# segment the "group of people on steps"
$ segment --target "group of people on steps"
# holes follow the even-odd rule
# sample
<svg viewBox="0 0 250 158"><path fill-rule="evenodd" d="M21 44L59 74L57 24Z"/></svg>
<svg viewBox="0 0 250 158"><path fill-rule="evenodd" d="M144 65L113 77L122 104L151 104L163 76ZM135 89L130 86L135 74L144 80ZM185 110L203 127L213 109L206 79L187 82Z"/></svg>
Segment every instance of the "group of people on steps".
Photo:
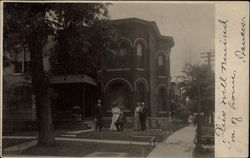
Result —
<svg viewBox="0 0 250 158"><path fill-rule="evenodd" d="M108 129L112 130L123 131L124 127L124 125L126 122L126 118L122 111L121 110L117 101L114 101L112 104L112 118L110 126L110 128ZM147 108L146 110L144 102L138 102L134 112L134 130L145 130L146 128L147 112ZM95 109L95 130L97 130L101 131L104 129L103 120L103 108L102 103L100 99L98 99L96 108Z"/></svg>

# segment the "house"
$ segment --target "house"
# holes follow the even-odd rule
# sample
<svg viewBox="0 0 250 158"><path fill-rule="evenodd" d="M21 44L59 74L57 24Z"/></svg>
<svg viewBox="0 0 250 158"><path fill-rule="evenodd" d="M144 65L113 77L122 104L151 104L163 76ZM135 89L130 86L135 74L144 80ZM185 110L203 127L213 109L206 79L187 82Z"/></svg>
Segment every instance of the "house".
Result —
<svg viewBox="0 0 250 158"><path fill-rule="evenodd" d="M116 43L111 46L111 53L104 71L98 71L99 80L97 82L102 92L102 96L106 109L110 109L113 101L117 101L120 105L121 109L132 116L137 102L145 102L145 105L149 112L149 115L156 117L162 114L167 114L170 110L169 101L170 79L171 81L170 70L170 55L171 49L174 45L174 41L172 37L168 36L162 36L155 22L153 21L148 21L136 18L130 18L126 19L119 19L113 21L118 29L121 38Z"/></svg>
<svg viewBox="0 0 250 158"><path fill-rule="evenodd" d="M54 119L62 120L65 119L74 119L72 115L75 109L79 109L79 112L86 118L94 116L94 107L98 98L102 98L106 114L110 115L111 106L113 101L117 101L127 116L133 116L134 110L137 102L144 102L150 116L154 117L161 116L167 116L170 109L169 99L170 83L171 78L170 73L170 55L171 49L174 45L174 41L172 37L162 35L154 21L148 21L136 18L112 20L118 30L120 36L118 41L110 46L110 52L104 69L97 71L97 79L84 74L63 76L61 75L54 75L49 77L50 86L55 95L52 105L52 110ZM13 58L16 63L3 69L4 94L3 99L3 120L35 120L35 109L34 96L32 92L30 75L29 74L29 52L16 54ZM48 58L44 59L45 70L49 71L50 67ZM53 42L48 44L47 49L53 47Z"/></svg>

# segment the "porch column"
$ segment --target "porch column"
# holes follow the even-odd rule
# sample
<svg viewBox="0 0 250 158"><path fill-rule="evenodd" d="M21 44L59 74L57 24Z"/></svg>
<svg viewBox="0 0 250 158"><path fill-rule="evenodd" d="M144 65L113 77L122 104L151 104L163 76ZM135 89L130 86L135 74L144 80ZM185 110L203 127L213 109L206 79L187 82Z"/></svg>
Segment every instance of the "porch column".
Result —
<svg viewBox="0 0 250 158"><path fill-rule="evenodd" d="M35 96L33 93L31 97L32 99L32 121L36 121L37 119L37 113L36 109Z"/></svg>
<svg viewBox="0 0 250 158"><path fill-rule="evenodd" d="M81 103L81 109L80 107L81 113L81 120L84 120L85 110L86 96L86 85L83 84L81 87L82 87L82 94L81 92L82 96L81 94L82 97L81 100L82 98Z"/></svg>

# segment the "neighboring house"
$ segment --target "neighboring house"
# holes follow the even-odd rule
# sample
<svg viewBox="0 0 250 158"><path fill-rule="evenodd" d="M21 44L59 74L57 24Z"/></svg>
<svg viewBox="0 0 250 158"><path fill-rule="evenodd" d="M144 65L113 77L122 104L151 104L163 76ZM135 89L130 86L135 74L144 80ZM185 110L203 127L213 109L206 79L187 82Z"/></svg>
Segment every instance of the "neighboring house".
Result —
<svg viewBox="0 0 250 158"><path fill-rule="evenodd" d="M161 35L155 22L134 18L113 20L119 31L120 37L117 43L110 46L111 53L107 62L106 69L98 71L98 79L97 81L91 77L86 75L49 76L50 86L56 94L52 103L53 118L61 120L66 119L72 119L70 115L75 109L79 109L82 114L86 117L93 117L94 111L94 107L98 98L101 98L108 115L111 108L112 102L116 100L119 104L122 110L129 116L133 116L135 107L138 101L143 102L148 109L150 115L155 117L170 111L169 101L170 79L170 56L171 48L175 45L172 37ZM11 58L15 60L14 64L3 69L4 94L3 99L3 120L36 120L35 111L34 96L32 92L30 76L29 74L30 68L29 62L30 58L28 52L17 54ZM44 58L45 71L49 71L50 68L48 58ZM46 49L53 47L53 42L50 42Z"/></svg>

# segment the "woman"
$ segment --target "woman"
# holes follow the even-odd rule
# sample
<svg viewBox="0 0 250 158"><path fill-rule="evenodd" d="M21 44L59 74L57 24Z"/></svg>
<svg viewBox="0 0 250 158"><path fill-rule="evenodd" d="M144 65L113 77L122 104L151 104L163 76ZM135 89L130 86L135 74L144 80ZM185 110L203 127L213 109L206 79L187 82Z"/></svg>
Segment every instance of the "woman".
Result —
<svg viewBox="0 0 250 158"><path fill-rule="evenodd" d="M139 103L138 101L137 106L135 109L134 116L135 116L134 129L135 130L140 130L141 126L140 125L140 117L139 119L140 115L139 117L141 109L140 105L140 101Z"/></svg>
<svg viewBox="0 0 250 158"><path fill-rule="evenodd" d="M118 107L118 103L116 102L113 103L112 112L112 120L110 128L110 130L117 130L116 126L115 125L115 124L119 117L120 113L120 108Z"/></svg>

